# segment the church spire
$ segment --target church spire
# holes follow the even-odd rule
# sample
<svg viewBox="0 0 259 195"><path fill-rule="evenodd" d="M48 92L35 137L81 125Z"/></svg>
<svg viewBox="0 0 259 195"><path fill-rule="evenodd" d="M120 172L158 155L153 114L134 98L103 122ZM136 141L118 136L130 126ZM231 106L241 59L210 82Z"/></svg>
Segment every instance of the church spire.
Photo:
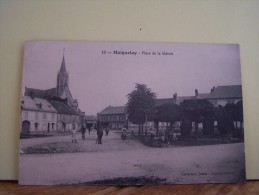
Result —
<svg viewBox="0 0 259 195"><path fill-rule="evenodd" d="M63 52L63 57L60 70L60 73L66 73L65 59L64 57L65 49L64 47Z"/></svg>
<svg viewBox="0 0 259 195"><path fill-rule="evenodd" d="M65 47L63 50L63 57L60 69L57 75L57 94L60 95L62 94L66 87L68 87L69 80L69 76L67 70L66 72L65 60L64 55L65 51Z"/></svg>

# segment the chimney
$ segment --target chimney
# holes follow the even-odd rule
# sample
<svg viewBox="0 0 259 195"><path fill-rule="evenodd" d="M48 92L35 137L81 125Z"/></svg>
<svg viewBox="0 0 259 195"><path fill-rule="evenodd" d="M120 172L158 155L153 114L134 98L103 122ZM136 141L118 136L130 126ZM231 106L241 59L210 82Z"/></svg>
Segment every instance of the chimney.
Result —
<svg viewBox="0 0 259 195"><path fill-rule="evenodd" d="M173 103L176 103L177 99L177 93L174 93L173 96Z"/></svg>
<svg viewBox="0 0 259 195"><path fill-rule="evenodd" d="M198 95L198 91L199 90L195 89L195 96L197 99Z"/></svg>

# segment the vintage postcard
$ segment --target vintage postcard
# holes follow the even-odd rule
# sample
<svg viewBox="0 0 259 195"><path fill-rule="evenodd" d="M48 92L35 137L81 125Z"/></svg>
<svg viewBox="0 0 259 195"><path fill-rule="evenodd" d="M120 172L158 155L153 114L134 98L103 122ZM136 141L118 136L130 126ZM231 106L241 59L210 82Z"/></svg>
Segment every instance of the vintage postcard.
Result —
<svg viewBox="0 0 259 195"><path fill-rule="evenodd" d="M130 185L163 184L218 183L226 183L241 182L245 180L244 130L243 123L242 92L240 65L239 45L233 44L166 43L152 42L115 42L81 41L33 41L25 43L21 97L20 153L19 160L19 183L25 185Z"/></svg>

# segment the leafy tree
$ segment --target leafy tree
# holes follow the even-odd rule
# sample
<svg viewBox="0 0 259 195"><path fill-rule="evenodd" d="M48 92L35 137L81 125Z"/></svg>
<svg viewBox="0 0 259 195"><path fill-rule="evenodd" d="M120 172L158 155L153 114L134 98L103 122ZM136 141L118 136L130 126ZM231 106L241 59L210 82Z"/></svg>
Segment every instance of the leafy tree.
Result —
<svg viewBox="0 0 259 195"><path fill-rule="evenodd" d="M223 107L224 106L219 106L216 111L216 117L218 130L221 136L222 135L226 135L232 133L234 129L233 117L233 113L232 108L233 110L233 105L228 105L227 103L227 105Z"/></svg>
<svg viewBox="0 0 259 195"><path fill-rule="evenodd" d="M240 122L240 127L241 128L237 129L237 135L238 137L242 137L242 139L244 134L243 129L243 107L242 100L236 103L236 120Z"/></svg>
<svg viewBox="0 0 259 195"><path fill-rule="evenodd" d="M155 106L156 94L149 88L144 84L139 84L137 83L135 88L132 92L127 95L128 101L126 105L126 109L128 113L128 117L130 121L134 124L138 124L139 126L139 135L143 136L143 125L147 120L149 114L150 116L154 115L155 110Z"/></svg>
<svg viewBox="0 0 259 195"><path fill-rule="evenodd" d="M156 108L155 116L154 119L155 123L164 122L169 122L171 126L172 126L174 122L179 121L180 121L180 109L178 105L173 103L165 103L167 104L163 104L157 107ZM158 126L157 128L157 134L158 132Z"/></svg>
<svg viewBox="0 0 259 195"><path fill-rule="evenodd" d="M182 119L183 126L182 130L186 136L191 131L190 127L191 128L189 124L187 125L183 123L189 122L187 123L194 122L195 122L195 137L199 136L198 135L198 123L202 122L204 127L203 129L203 133L206 134L212 134L214 129L214 108L213 104L206 100L200 99L196 99L192 100L184 100L180 105L182 113L183 121ZM185 129L188 127L190 129Z"/></svg>
<svg viewBox="0 0 259 195"><path fill-rule="evenodd" d="M242 130L243 116L243 112L242 101L240 101L235 104L233 103L226 104L225 107L224 107L228 115L229 124L230 123L231 123L230 121L236 125L234 126L230 124L228 125L230 129L229 133L233 133L232 135L235 137L241 137L242 135ZM240 128L238 128L238 120L240 123Z"/></svg>
<svg viewBox="0 0 259 195"><path fill-rule="evenodd" d="M239 100L236 104L236 116L237 122L238 120L241 124L240 126L242 129L243 123L243 108L242 99L240 102Z"/></svg>
<svg viewBox="0 0 259 195"><path fill-rule="evenodd" d="M188 116L182 115L181 120L181 127L180 125L181 131L181 135L185 137L190 135L191 129L192 131L192 122Z"/></svg>

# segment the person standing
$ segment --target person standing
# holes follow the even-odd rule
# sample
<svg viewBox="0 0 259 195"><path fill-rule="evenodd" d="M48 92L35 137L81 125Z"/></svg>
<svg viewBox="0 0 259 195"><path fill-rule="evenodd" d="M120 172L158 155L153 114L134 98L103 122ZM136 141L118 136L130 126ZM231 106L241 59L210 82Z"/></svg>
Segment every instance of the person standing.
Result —
<svg viewBox="0 0 259 195"><path fill-rule="evenodd" d="M73 127L72 131L71 129L72 133L72 143L77 143L76 136L76 129Z"/></svg>
<svg viewBox="0 0 259 195"><path fill-rule="evenodd" d="M98 139L98 144L102 144L102 140L103 132L102 128L99 128L97 131L97 137L98 135L97 141Z"/></svg>
<svg viewBox="0 0 259 195"><path fill-rule="evenodd" d="M86 140L85 139L86 128L85 128L83 124L81 130L82 136L82 140Z"/></svg>
<svg viewBox="0 0 259 195"><path fill-rule="evenodd" d="M88 129L89 135L90 135L92 127L88 127Z"/></svg>
<svg viewBox="0 0 259 195"><path fill-rule="evenodd" d="M127 135L127 131L124 125L122 128L122 132L121 137L123 141L124 142L125 142Z"/></svg>
<svg viewBox="0 0 259 195"><path fill-rule="evenodd" d="M105 129L106 135L107 137L109 133L109 128L108 127Z"/></svg>

